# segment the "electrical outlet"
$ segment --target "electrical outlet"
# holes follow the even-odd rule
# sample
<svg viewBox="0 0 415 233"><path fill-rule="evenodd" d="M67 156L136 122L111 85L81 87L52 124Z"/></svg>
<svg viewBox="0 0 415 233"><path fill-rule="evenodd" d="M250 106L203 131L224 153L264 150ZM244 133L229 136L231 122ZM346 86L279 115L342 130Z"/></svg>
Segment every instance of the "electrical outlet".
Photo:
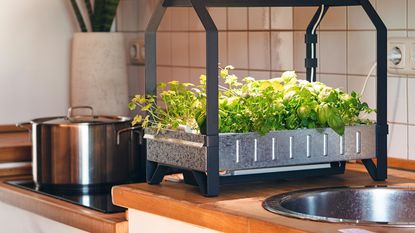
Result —
<svg viewBox="0 0 415 233"><path fill-rule="evenodd" d="M415 38L397 37L389 38L388 43L388 72L392 74L398 74L402 75L415 74Z"/></svg>
<svg viewBox="0 0 415 233"><path fill-rule="evenodd" d="M130 42L129 45L129 50L130 64L135 65L144 65L145 63L145 48L144 39L140 38Z"/></svg>

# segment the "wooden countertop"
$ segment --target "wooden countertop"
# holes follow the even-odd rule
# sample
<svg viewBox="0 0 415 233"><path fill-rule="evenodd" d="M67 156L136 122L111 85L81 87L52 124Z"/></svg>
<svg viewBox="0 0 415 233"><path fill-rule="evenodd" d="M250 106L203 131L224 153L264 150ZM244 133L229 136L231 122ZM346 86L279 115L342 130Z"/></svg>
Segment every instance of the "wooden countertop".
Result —
<svg viewBox="0 0 415 233"><path fill-rule="evenodd" d="M284 192L308 188L343 186L351 186L383 184L394 185L415 185L415 172L389 169L388 182L374 182L365 171L364 167L359 164L348 164L346 173L342 175L292 180L292 181L283 180L268 182L260 182L247 184L227 185L221 187L221 194L214 198L206 198L200 195L197 188L186 184L169 181L165 181L160 185L132 184L113 187L113 202L118 205L147 212L225 232L284 232L288 233L311 232L354 232L352 231L340 231L347 229L364 229L373 232L413 232L413 229L380 227L372 227L332 223L326 223L290 218L270 213L262 208L261 203L266 197Z"/></svg>
<svg viewBox="0 0 415 233"><path fill-rule="evenodd" d="M54 198L27 190L6 184L4 181L9 180L20 180L31 179L31 176L22 176L18 177L0 178L0 201L5 203L31 212L70 226L90 232L109 233L124 233L128 232L128 224L126 218L126 213L106 214L73 204Z"/></svg>

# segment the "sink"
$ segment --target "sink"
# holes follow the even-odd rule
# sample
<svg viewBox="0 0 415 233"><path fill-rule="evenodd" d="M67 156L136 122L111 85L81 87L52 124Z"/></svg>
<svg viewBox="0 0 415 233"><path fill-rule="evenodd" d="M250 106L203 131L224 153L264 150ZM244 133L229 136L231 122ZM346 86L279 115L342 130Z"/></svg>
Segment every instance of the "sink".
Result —
<svg viewBox="0 0 415 233"><path fill-rule="evenodd" d="M411 226L415 227L415 187L368 186L363 187L338 187L303 190L285 193L269 197L263 203L263 207L268 211L285 216L318 221L359 224L372 225L406 226Z"/></svg>

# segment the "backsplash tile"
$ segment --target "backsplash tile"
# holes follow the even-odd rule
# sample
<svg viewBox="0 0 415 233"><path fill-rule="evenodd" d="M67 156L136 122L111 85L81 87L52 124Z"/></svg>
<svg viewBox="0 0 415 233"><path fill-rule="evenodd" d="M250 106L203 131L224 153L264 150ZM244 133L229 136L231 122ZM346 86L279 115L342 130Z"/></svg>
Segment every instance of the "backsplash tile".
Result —
<svg viewBox="0 0 415 233"><path fill-rule="evenodd" d="M346 65L347 53L346 55L347 41L347 37L346 32L342 31L322 31L319 32L320 40L320 53L318 55L320 62L320 71L323 73L328 73L345 74L347 69Z"/></svg>
<svg viewBox="0 0 415 233"><path fill-rule="evenodd" d="M195 67L204 67L206 64L206 48L205 33L203 32L190 32L189 35L189 42L190 66Z"/></svg>
<svg viewBox="0 0 415 233"><path fill-rule="evenodd" d="M293 29L298 30L306 30L307 27L310 21L315 13L317 9L316 7L294 7L293 14L294 12L293 19Z"/></svg>
<svg viewBox="0 0 415 233"><path fill-rule="evenodd" d="M347 56L348 73L350 74L363 75L367 75L370 69L375 62L376 53L375 51L376 47L375 40L376 42L375 32L369 31L348 31L347 47L348 51L347 50L348 58Z"/></svg>
<svg viewBox="0 0 415 233"><path fill-rule="evenodd" d="M341 75L325 74L321 74L319 77L319 81L324 83L329 86L342 89L343 90L347 90L347 76L345 75Z"/></svg>
<svg viewBox="0 0 415 233"><path fill-rule="evenodd" d="M408 78L408 123L415 125L415 78Z"/></svg>
<svg viewBox="0 0 415 233"><path fill-rule="evenodd" d="M388 120L392 122L407 123L407 113L408 109L407 102L407 78L389 77L388 80Z"/></svg>
<svg viewBox="0 0 415 233"><path fill-rule="evenodd" d="M408 125L408 149L409 159L411 160L415 160L415 142L415 126L410 125L409 127Z"/></svg>
<svg viewBox="0 0 415 233"><path fill-rule="evenodd" d="M227 18L228 22L228 30L247 30L248 28L248 8L228 8Z"/></svg>
<svg viewBox="0 0 415 233"><path fill-rule="evenodd" d="M270 17L271 29L278 30L284 29L288 30L292 30L293 26L293 8L291 7L272 7L270 13Z"/></svg>
<svg viewBox="0 0 415 233"><path fill-rule="evenodd" d="M325 30L346 30L347 28L347 8L345 7L331 7L327 12L325 16L320 25L320 29Z"/></svg>
<svg viewBox="0 0 415 233"><path fill-rule="evenodd" d="M408 126L406 125L394 124L389 124L388 146L388 156L391 157L399 158L404 159L408 159Z"/></svg>
<svg viewBox="0 0 415 233"><path fill-rule="evenodd" d="M228 63L233 65L235 67L241 69L248 69L248 32L228 32Z"/></svg>
<svg viewBox="0 0 415 233"><path fill-rule="evenodd" d="M408 7L407 11L408 17L408 29L415 29L415 0L408 0Z"/></svg>
<svg viewBox="0 0 415 233"><path fill-rule="evenodd" d="M270 8L268 7L251 7L253 8L248 8L248 29L251 30L255 30L270 29L270 16L269 18Z"/></svg>
<svg viewBox="0 0 415 233"><path fill-rule="evenodd" d="M271 66L270 63L270 32L249 32L249 42L248 46L249 50L249 69L253 69L270 70Z"/></svg>
<svg viewBox="0 0 415 233"><path fill-rule="evenodd" d="M377 0L377 9L380 16L386 25L388 29L406 29L407 27L406 22L407 24L407 15L406 8L407 0Z"/></svg>
<svg viewBox="0 0 415 233"><path fill-rule="evenodd" d="M349 30L373 30L375 29L372 23L362 7L354 6L348 7L347 14L348 22L347 20ZM370 1L375 8L376 6L376 0L370 0Z"/></svg>
<svg viewBox="0 0 415 233"><path fill-rule="evenodd" d="M299 79L305 79L305 70L304 66L305 50L304 35L310 19L316 12L317 7L275 8L262 7L256 8L230 8L208 8L211 15L219 30L219 62L222 67L231 64L237 68L233 72L242 78L249 75L259 78L267 78L279 76L284 70L296 70ZM376 44L375 29L368 17L360 7L330 7L318 30L319 40L317 47L317 57L319 62L317 70L317 79L331 86L338 87L348 91L360 92L364 84L366 76L376 59ZM198 84L200 74L205 72L205 35L203 27L192 8L169 8L159 28L158 39L158 81L170 81L174 79ZM394 157L415 159L415 77L397 76L389 76L388 81L388 119L391 125L388 146L389 155ZM370 0L389 28L388 36L415 37L415 0ZM143 33L157 0L122 0L118 11L117 22L117 31L124 32L128 35L128 40L139 38ZM144 66L135 66L129 65L130 94L144 91ZM369 79L366 89L361 100L368 102L372 108L376 108L376 71ZM372 114L368 117L374 120L376 115Z"/></svg>
<svg viewBox="0 0 415 233"><path fill-rule="evenodd" d="M294 47L293 46L293 37L294 33L285 31L281 32L282 31L271 31L271 70L277 70L281 71L292 70L294 69L294 63L293 65L294 60L293 51Z"/></svg>
<svg viewBox="0 0 415 233"><path fill-rule="evenodd" d="M170 33L166 32L158 32L157 35L157 63L161 65L171 65L172 63L172 36Z"/></svg>
<svg viewBox="0 0 415 233"><path fill-rule="evenodd" d="M189 64L189 33L187 32L173 32L172 34L171 32L172 48L172 65L181 66L188 66Z"/></svg>

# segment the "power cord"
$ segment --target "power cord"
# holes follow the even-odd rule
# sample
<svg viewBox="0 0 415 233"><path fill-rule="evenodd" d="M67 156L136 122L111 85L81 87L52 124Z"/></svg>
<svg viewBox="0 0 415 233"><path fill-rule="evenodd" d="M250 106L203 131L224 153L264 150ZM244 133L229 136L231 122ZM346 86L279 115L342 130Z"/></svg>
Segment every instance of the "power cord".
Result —
<svg viewBox="0 0 415 233"><path fill-rule="evenodd" d="M360 96L363 96L364 92L365 92L368 81L370 77L374 71L377 66L377 62L375 62L371 68L366 78L362 89L360 93Z"/></svg>

